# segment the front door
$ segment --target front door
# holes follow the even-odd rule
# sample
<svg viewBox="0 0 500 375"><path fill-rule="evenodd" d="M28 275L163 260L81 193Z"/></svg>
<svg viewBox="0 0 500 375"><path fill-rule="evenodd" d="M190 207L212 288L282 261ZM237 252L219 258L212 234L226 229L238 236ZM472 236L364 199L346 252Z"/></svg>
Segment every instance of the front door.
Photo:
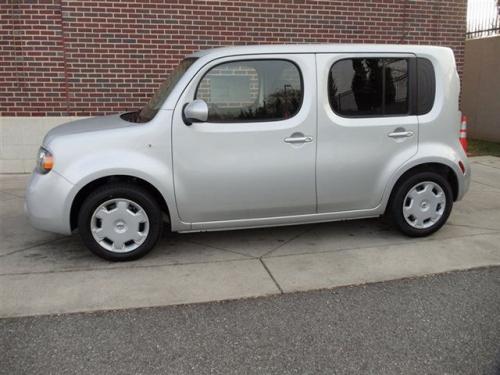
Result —
<svg viewBox="0 0 500 375"><path fill-rule="evenodd" d="M318 88L318 141L317 176L318 212L334 212L371 209L379 206L388 181L395 171L417 152L418 136L418 120L415 114L416 106L415 83L415 56L411 54L321 54L317 54Z"/></svg>
<svg viewBox="0 0 500 375"><path fill-rule="evenodd" d="M182 221L189 223L198 223L198 229L215 221L243 220L315 213L316 206L315 175L316 129L316 102L315 59L313 54L288 55L265 55L226 58L213 61L200 70L184 92L173 113L173 164L175 191L178 212ZM195 99L202 99L208 104L209 112L207 122L196 122L189 126L183 121L182 112L184 105Z"/></svg>

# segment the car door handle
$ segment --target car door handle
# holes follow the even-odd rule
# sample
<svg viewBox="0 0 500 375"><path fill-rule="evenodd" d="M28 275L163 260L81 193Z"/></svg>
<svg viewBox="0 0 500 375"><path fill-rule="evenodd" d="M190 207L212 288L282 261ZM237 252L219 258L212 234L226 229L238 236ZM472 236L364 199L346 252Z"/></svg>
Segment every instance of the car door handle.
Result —
<svg viewBox="0 0 500 375"><path fill-rule="evenodd" d="M388 137L395 138L405 138L410 137L414 135L414 132L412 131L396 131L388 134Z"/></svg>
<svg viewBox="0 0 500 375"><path fill-rule="evenodd" d="M284 142L294 144L303 143L307 143L312 142L313 138L309 136L292 136L284 139Z"/></svg>

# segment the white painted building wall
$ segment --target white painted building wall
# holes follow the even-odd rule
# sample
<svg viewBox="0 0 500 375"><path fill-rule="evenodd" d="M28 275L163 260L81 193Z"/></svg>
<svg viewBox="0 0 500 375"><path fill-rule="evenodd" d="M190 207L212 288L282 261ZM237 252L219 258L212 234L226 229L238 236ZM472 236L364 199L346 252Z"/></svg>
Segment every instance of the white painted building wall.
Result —
<svg viewBox="0 0 500 375"><path fill-rule="evenodd" d="M34 167L37 152L46 133L54 127L67 122L83 118L85 117L0 117L0 173L31 173Z"/></svg>

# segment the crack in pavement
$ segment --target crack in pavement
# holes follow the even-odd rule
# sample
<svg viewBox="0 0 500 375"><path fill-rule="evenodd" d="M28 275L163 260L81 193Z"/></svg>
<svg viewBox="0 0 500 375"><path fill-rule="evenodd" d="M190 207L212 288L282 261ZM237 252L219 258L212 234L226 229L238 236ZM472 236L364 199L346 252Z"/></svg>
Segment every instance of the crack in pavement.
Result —
<svg viewBox="0 0 500 375"><path fill-rule="evenodd" d="M210 261L194 262L172 263L155 264L147 265L133 265L125 267L121 266L110 266L92 267L84 268L64 269L60 270L40 271L29 272L7 273L0 274L0 277L4 277L16 275L24 275L47 274L51 274L73 272L79 272L121 270L140 269L149 268L168 267L190 265L198 265L220 263L239 262L252 261L259 260L256 258L250 258L246 259L215 260Z"/></svg>
<svg viewBox="0 0 500 375"><path fill-rule="evenodd" d="M311 225L311 228L309 228L285 241L277 246L271 249L259 257L260 259L266 257L270 254L289 243L299 238L305 234L311 231L316 228L317 228L317 225Z"/></svg>
<svg viewBox="0 0 500 375"><path fill-rule="evenodd" d="M23 248L14 250L8 253L2 254L0 254L0 258L3 257L9 256L17 253L32 249L36 247L43 246L52 243L64 240L67 238L65 237L61 238L58 238L50 240L44 242L40 242Z"/></svg>
<svg viewBox="0 0 500 375"><path fill-rule="evenodd" d="M323 250L311 252L302 252L298 253L275 255L267 257L269 258L279 258L293 256L303 255L318 254L335 253L353 250L365 250L374 249L382 247L386 247L386 248L403 245L411 243L419 243L434 242L447 241L451 239L459 238L480 236L489 235L499 235L500 231L492 231L487 233L466 234L468 235L450 237L446 238L432 239L422 239L415 241L415 239L409 239L406 241L387 244L381 244L374 246L369 246L349 247L332 250Z"/></svg>
<svg viewBox="0 0 500 375"><path fill-rule="evenodd" d="M272 273L262 258L259 258L259 260L262 265L274 283L282 295L284 292L283 290Z"/></svg>

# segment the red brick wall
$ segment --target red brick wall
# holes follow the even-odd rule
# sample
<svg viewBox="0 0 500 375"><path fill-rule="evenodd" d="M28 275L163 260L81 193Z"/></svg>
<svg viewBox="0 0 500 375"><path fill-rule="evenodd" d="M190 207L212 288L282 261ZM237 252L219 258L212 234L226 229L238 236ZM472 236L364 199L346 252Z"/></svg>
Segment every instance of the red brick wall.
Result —
<svg viewBox="0 0 500 375"><path fill-rule="evenodd" d="M0 115L7 116L41 115L45 116L101 114L136 108L146 101L170 70L185 55L197 49L231 44L339 42L352 43L409 43L442 45L454 48L460 73L463 65L466 0L348 0L326 1L285 0L183 1L138 0L108 1L36 0L1 0L0 8Z"/></svg>

